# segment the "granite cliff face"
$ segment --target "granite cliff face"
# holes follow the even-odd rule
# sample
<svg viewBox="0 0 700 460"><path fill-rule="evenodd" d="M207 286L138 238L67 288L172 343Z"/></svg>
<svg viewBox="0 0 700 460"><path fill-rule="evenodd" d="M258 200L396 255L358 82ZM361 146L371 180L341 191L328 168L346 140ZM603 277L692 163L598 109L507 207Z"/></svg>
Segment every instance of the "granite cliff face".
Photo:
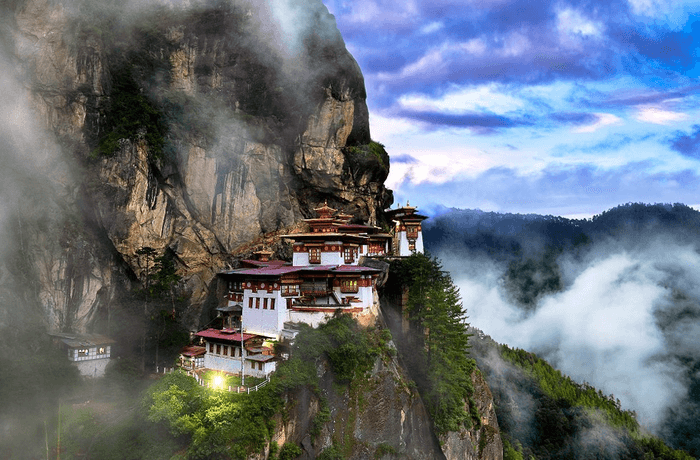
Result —
<svg viewBox="0 0 700 460"><path fill-rule="evenodd" d="M5 231L12 237L32 231L31 244L14 245L8 250L27 263L21 268L6 262L7 275L0 280L8 297L17 297L16 287L27 288L27 278L34 283L23 301L30 302L50 329L90 330L112 302L117 285L135 287L145 280L148 261L136 252L145 246L173 254L184 282L180 289L190 297L190 318L197 318L215 272L231 263L239 247L263 235L295 224L323 199L365 220L373 220L393 199L382 183L388 173L388 157L369 154L370 137L363 79L357 64L345 48L334 21L320 1L261 2L244 0L229 2L155 2L151 5L49 0L16 0L4 6L2 28L3 60L12 64L13 72L8 74L36 130L46 139L24 147L31 153L44 148L52 166L25 170L32 181L41 183L48 196L32 193L35 187L19 182L15 208L7 211ZM131 110L140 123L126 121ZM12 152L21 164L19 149Z"/></svg>
<svg viewBox="0 0 700 460"><path fill-rule="evenodd" d="M396 358L390 360L378 358L367 381L358 388L337 385L327 363L321 363L318 369L320 380L320 390L327 403L331 419L313 431L312 427L321 407L320 399L306 387L290 395L289 409L285 417L277 420L277 431L273 440L279 445L289 442L302 446L303 452L301 459L312 459L341 439L343 458L356 459L372 458L426 460L442 459L449 460L465 459L470 460L503 460L503 449L490 390L478 370L472 375L475 391L474 399L482 416L482 426L459 432L450 432L439 439L433 434L428 413L413 383Z"/></svg>

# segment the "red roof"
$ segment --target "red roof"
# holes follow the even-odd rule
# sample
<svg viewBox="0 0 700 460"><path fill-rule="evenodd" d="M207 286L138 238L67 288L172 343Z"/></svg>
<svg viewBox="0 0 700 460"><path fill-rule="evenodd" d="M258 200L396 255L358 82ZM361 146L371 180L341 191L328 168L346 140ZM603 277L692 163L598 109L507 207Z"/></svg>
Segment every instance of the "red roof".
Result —
<svg viewBox="0 0 700 460"><path fill-rule="evenodd" d="M299 266L295 267L290 265L286 266L278 266L276 265L274 266L255 268L233 270L222 273L225 274L231 274L254 275L263 275L278 276L289 273L297 271L301 268Z"/></svg>
<svg viewBox="0 0 700 460"><path fill-rule="evenodd" d="M244 334L227 332L226 331L212 328L210 328L199 332L195 334L201 337L222 340L228 341L239 342L243 339L245 341L256 336L255 334L251 334L243 333Z"/></svg>
<svg viewBox="0 0 700 460"><path fill-rule="evenodd" d="M373 231L377 229L377 227L370 226L361 224L343 224L338 227L339 229L344 230L360 230L364 229L365 230Z"/></svg>
<svg viewBox="0 0 700 460"><path fill-rule="evenodd" d="M333 271L338 272L380 272L381 270L373 268L363 266L355 265L340 265Z"/></svg>
<svg viewBox="0 0 700 460"><path fill-rule="evenodd" d="M203 355L206 353L206 348L201 346L190 345L183 348L180 353L185 356L191 357L195 357Z"/></svg>
<svg viewBox="0 0 700 460"><path fill-rule="evenodd" d="M222 274L233 275L259 276L263 275L268 276L280 276L286 274L297 272L317 272L322 271L347 273L348 272L377 272L381 270L355 265L310 265L306 266L276 266L256 268L242 269L227 271Z"/></svg>

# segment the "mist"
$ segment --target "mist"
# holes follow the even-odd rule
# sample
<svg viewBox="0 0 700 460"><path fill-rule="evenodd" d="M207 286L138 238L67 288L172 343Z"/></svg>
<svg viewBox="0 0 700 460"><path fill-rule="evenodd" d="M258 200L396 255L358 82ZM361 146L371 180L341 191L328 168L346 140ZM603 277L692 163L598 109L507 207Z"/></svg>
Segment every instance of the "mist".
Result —
<svg viewBox="0 0 700 460"><path fill-rule="evenodd" d="M700 327L695 319L700 312L700 274L696 269L700 264L700 254L695 246L678 244L669 236L660 234L655 237L633 242L610 239L594 245L583 254L563 253L558 260L564 285L562 291L540 297L535 310L526 310L511 299L503 284L504 264L474 253L456 257L451 254L438 254L458 285L472 326L482 330L498 342L536 353L579 383L586 382L621 400L623 409L636 411L640 424L657 434L662 432L672 410L687 397L690 384L687 362L700 360L700 348L696 340Z"/></svg>

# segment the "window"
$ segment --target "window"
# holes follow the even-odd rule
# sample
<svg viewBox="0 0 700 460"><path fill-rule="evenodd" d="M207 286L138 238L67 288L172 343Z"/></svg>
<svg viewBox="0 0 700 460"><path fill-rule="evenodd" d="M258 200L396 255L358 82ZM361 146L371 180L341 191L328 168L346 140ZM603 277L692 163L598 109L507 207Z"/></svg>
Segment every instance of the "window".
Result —
<svg viewBox="0 0 700 460"><path fill-rule="evenodd" d="M348 247L347 246L344 250L344 260L346 264L350 264L354 262L356 253L356 248Z"/></svg>
<svg viewBox="0 0 700 460"><path fill-rule="evenodd" d="M263 301L263 309L268 309L268 298L264 298Z"/></svg>
<svg viewBox="0 0 700 460"><path fill-rule="evenodd" d="M250 363L251 365L251 369L255 369L255 362L251 361Z"/></svg>
<svg viewBox="0 0 700 460"><path fill-rule="evenodd" d="M342 280L341 283L341 292L346 293L357 293L358 291L358 281L356 280Z"/></svg>
<svg viewBox="0 0 700 460"><path fill-rule="evenodd" d="M228 356L228 349L229 347L225 345L223 347L223 354L224 356Z"/></svg>
<svg viewBox="0 0 700 460"><path fill-rule="evenodd" d="M79 349L78 352L78 357L87 357L89 354L89 350L87 349Z"/></svg>
<svg viewBox="0 0 700 460"><path fill-rule="evenodd" d="M275 309L275 299L273 298L271 299L270 300L270 309L273 310Z"/></svg>
<svg viewBox="0 0 700 460"><path fill-rule="evenodd" d="M260 362L258 364L258 369L262 371L263 369L263 364L264 363Z"/></svg>
<svg viewBox="0 0 700 460"><path fill-rule="evenodd" d="M218 344L216 346L216 354L221 354L221 346L222 345Z"/></svg>
<svg viewBox="0 0 700 460"><path fill-rule="evenodd" d="M321 260L321 253L320 248L316 247L311 247L313 248L309 248L309 263L316 264L320 264Z"/></svg>
<svg viewBox="0 0 700 460"><path fill-rule="evenodd" d="M298 286L294 285L284 284L286 285L282 285L282 296L298 295L297 287Z"/></svg>
<svg viewBox="0 0 700 460"><path fill-rule="evenodd" d="M416 251L415 242L409 242L408 248L409 246L409 251L414 252Z"/></svg>
<svg viewBox="0 0 700 460"><path fill-rule="evenodd" d="M260 299L258 296L256 299L256 304L255 308L258 309L260 308Z"/></svg>
<svg viewBox="0 0 700 460"><path fill-rule="evenodd" d="M98 354L105 354L105 347L100 347L98 350Z"/></svg>
<svg viewBox="0 0 700 460"><path fill-rule="evenodd" d="M249 299L249 308L253 308L253 299L251 296Z"/></svg>
<svg viewBox="0 0 700 460"><path fill-rule="evenodd" d="M214 345L213 343L209 343L209 351L210 353L214 353Z"/></svg>

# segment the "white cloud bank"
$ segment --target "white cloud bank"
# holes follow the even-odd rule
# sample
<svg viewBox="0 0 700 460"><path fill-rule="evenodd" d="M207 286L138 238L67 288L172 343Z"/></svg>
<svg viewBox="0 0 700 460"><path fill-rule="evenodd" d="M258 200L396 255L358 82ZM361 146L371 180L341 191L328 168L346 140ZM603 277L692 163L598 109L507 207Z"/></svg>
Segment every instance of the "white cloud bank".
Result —
<svg viewBox="0 0 700 460"><path fill-rule="evenodd" d="M472 324L500 342L538 353L576 381L589 382L607 394L613 394L622 401L623 408L637 411L640 423L652 430L656 429L667 409L685 395L687 391L680 366L674 361L673 354L681 351L698 355L700 348L694 342L699 327L679 322L662 331L659 326L658 313L671 311L673 290L682 289L696 297L700 279L695 267L700 266L700 255L692 248L680 246L659 239L639 251L627 251L611 245L601 248L585 261L560 260L566 286L565 291L543 298L537 311L528 316L507 299L499 279L502 269L489 262L455 258L452 254L440 254L459 287Z"/></svg>

